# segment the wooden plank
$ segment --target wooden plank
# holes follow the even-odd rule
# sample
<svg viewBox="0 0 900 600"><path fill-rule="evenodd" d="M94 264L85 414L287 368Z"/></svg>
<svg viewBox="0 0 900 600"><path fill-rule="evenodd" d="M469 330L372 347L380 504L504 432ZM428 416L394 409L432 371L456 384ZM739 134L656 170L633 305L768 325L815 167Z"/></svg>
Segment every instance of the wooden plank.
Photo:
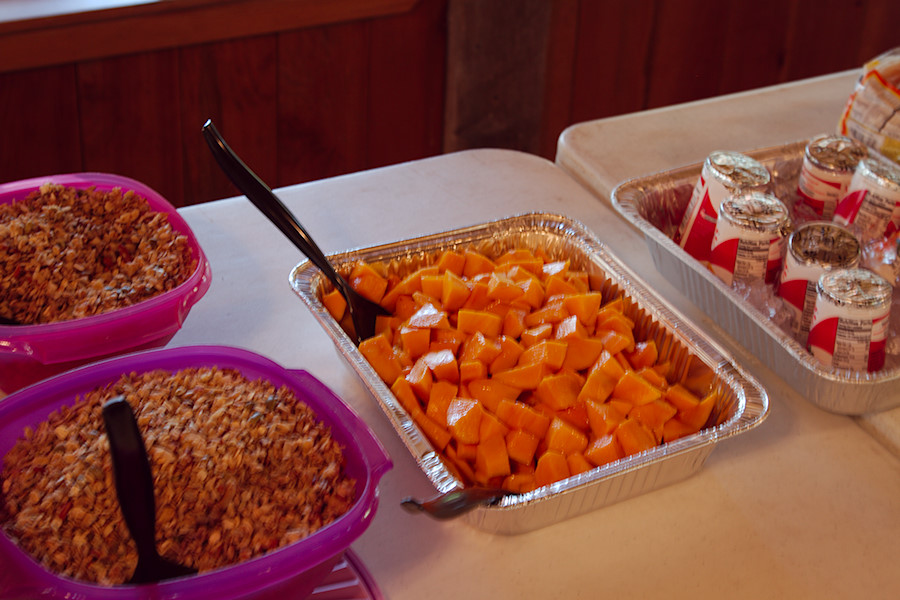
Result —
<svg viewBox="0 0 900 600"><path fill-rule="evenodd" d="M180 88L177 73L177 51L165 50L79 64L77 70L84 169L116 173L142 181L160 193L176 206L183 205L183 169L179 102Z"/></svg>
<svg viewBox="0 0 900 600"><path fill-rule="evenodd" d="M448 7L448 62L444 152L488 146L538 152L541 142L540 128L542 117L545 82L547 39L551 15L551 4L542 0L521 0L515 3L450 0Z"/></svg>
<svg viewBox="0 0 900 600"><path fill-rule="evenodd" d="M406 12L414 6L417 0L253 0L223 0L215 2L208 0L179 0L103 11L0 24L0 72L155 50L261 34Z"/></svg>
<svg viewBox="0 0 900 600"><path fill-rule="evenodd" d="M3 141L0 145L0 181L7 182L32 177L81 171L82 167L75 70L72 65L12 73L0 74L0 129L3 133Z"/></svg>
<svg viewBox="0 0 900 600"><path fill-rule="evenodd" d="M544 107L540 129L539 155L551 160L555 157L558 137L567 126L573 122L573 90L576 79L576 58L579 22L579 0L557 0L552 3L552 10L548 26L543 103Z"/></svg>
<svg viewBox="0 0 900 600"><path fill-rule="evenodd" d="M431 0L419 4L416 9L404 15L373 20L369 23L370 39L369 65L368 128L366 136L367 168L375 167L406 161L440 153L442 149L443 117L445 80L443 67L446 59L446 0Z"/></svg>
<svg viewBox="0 0 900 600"><path fill-rule="evenodd" d="M278 186L347 173L365 168L367 164L365 145L367 128L368 60L368 34L365 22L358 22L278 34Z"/></svg>
<svg viewBox="0 0 900 600"><path fill-rule="evenodd" d="M240 194L214 160L201 134L202 125L210 118L233 149L264 181L274 186L277 179L277 134L278 130L277 99L277 41L274 34L188 47L179 51L180 105L184 159L184 204L192 204L207 200L233 196Z"/></svg>
<svg viewBox="0 0 900 600"><path fill-rule="evenodd" d="M576 77L572 90L573 98L572 118L575 122L641 110L645 106L649 85L647 67L653 40L655 2L651 0L636 0L629 2L610 0L596 2L580 1Z"/></svg>

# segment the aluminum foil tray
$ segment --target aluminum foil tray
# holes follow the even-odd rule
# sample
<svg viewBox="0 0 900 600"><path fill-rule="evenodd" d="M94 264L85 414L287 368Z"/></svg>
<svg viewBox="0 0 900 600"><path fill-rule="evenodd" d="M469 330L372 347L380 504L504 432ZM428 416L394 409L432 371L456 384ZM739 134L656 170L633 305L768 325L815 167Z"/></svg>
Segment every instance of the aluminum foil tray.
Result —
<svg viewBox="0 0 900 600"><path fill-rule="evenodd" d="M669 171L629 180L618 185L611 194L612 205L625 219L642 231L657 270L727 332L804 397L823 409L840 414L855 415L886 410L900 405L897 387L900 382L900 368L890 368L874 373L862 373L822 365L791 335L780 328L751 303L721 281L702 264L693 258L672 240L675 228L680 222L702 167L700 163ZM745 152L763 163L771 171L775 195L789 204L793 201L807 139L780 146Z"/></svg>
<svg viewBox="0 0 900 600"><path fill-rule="evenodd" d="M625 295L628 314L635 322L636 339L654 339L659 347L661 360L671 359L677 379L710 382L719 399L706 428L695 434L609 464L525 494L505 496L497 505L478 508L462 517L479 529L496 533L513 534L533 530L650 491L688 477L698 471L718 442L759 425L768 412L768 396L764 389L719 347L655 294L582 225L564 217L545 214L527 214L457 230L329 256L340 273L347 274L358 261L385 263L389 272L404 275L435 261L443 250L473 248L494 257L513 247L545 250L553 259L570 258L573 268L588 271L593 288L601 290L606 298ZM438 492L445 492L462 486L415 424L343 330L322 305L320 296L332 288L316 268L306 261L293 268L289 278L292 288L304 301L380 405L404 443Z"/></svg>

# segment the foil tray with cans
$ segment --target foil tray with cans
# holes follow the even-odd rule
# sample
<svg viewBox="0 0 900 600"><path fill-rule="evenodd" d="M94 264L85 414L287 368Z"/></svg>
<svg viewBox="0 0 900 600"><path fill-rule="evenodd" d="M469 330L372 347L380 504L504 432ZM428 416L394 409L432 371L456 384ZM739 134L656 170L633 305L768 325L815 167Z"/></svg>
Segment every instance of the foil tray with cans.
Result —
<svg viewBox="0 0 900 600"><path fill-rule="evenodd" d="M697 472L718 442L759 425L768 413L768 395L758 382L733 361L729 355L647 287L580 223L561 216L546 214L526 214L456 230L329 256L339 273L346 275L358 261L385 264L389 274L401 276L435 262L444 250L474 249L492 257L514 248L542 250L555 260L568 258L573 268L588 272L592 288L600 290L607 299L623 294L635 327L635 339L655 339L662 360L672 360L674 376L680 380L706 380L717 395L716 405L706 427L697 433L524 494L504 496L497 504L480 507L462 516L474 527L494 533L513 534L534 530L679 481ZM417 462L440 494L463 486L357 348L352 340L322 304L321 298L332 286L308 260L296 266L289 275L292 288L303 300L370 391Z"/></svg>
<svg viewBox="0 0 900 600"><path fill-rule="evenodd" d="M855 415L881 411L900 406L900 394L896 392L900 379L900 368L894 367L871 373L833 368L820 362L788 332L782 329L759 308L720 280L704 265L692 257L672 239L690 198L703 164L699 163L668 171L628 180L618 185L611 194L612 204L623 217L642 232L657 270L730 335L783 379L802 396L821 408L838 414ZM744 152L768 168L772 176L772 193L789 204L795 196L807 139L779 146Z"/></svg>

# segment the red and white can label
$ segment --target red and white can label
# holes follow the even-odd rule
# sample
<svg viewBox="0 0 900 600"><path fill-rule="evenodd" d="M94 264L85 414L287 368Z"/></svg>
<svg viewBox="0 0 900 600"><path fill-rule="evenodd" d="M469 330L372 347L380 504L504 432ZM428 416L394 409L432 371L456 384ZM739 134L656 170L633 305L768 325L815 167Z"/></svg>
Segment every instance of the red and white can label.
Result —
<svg viewBox="0 0 900 600"><path fill-rule="evenodd" d="M745 155L734 152L717 151L710 154L704 163L683 218L674 239L686 252L699 261L708 261L719 210L723 201L731 195L745 191L764 191L770 183L770 174L761 163Z"/></svg>
<svg viewBox="0 0 900 600"><path fill-rule="evenodd" d="M890 306L890 284L869 271L869 276L878 278L887 288L887 300L869 304L835 302L823 292L823 281L839 272L826 273L820 278L817 298L807 344L809 351L822 363L837 368L871 372L880 370L884 365ZM863 272L861 268L846 271Z"/></svg>
<svg viewBox="0 0 900 600"><path fill-rule="evenodd" d="M854 268L858 266L860 255L859 241L848 231L835 223L821 221L804 224L793 232L789 238L777 290L778 295L785 300L786 307L791 311L793 317L791 327L793 335L802 345L806 345L817 296L817 284L821 275L829 270L839 268Z"/></svg>
<svg viewBox="0 0 900 600"><path fill-rule="evenodd" d="M797 187L798 201L808 206L821 218L831 219L838 201L845 196L859 161L867 156L868 150L862 143L847 137L838 135L823 135L815 138L807 144Z"/></svg>
<svg viewBox="0 0 900 600"><path fill-rule="evenodd" d="M837 205L833 218L835 222L847 226L852 226L862 232L865 237L872 239L893 233L900 225L900 176L893 167L886 167L880 160L861 160L852 179L846 195ZM889 170L890 177L885 177Z"/></svg>
<svg viewBox="0 0 900 600"><path fill-rule="evenodd" d="M789 222L787 209L776 197L767 194L754 192L728 199L721 204L721 213L716 225L710 251L710 269L724 282L729 285L735 280L746 281L761 279L768 283L774 283L782 263L784 232Z"/></svg>

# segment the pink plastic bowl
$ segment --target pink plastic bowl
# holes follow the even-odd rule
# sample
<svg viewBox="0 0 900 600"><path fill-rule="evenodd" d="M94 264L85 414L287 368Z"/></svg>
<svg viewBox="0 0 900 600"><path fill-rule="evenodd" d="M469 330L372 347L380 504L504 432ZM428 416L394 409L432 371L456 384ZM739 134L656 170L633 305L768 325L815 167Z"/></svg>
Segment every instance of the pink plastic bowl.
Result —
<svg viewBox="0 0 900 600"><path fill-rule="evenodd" d="M249 379L263 378L276 386L286 385L313 410L319 419L331 427L332 435L343 447L347 474L357 480L356 499L348 512L310 536L262 556L229 567L155 584L104 586L80 582L51 573L0 533L0 598L79 598L84 600L189 599L300 599L308 596L340 560L350 544L364 532L374 517L378 502L378 481L392 466L389 456L366 424L334 393L306 371L285 369L268 359L245 350L225 347L198 346L140 352L77 369L26 388L0 401L0 456L4 457L27 427L34 427L60 406L72 404L76 396L116 380L125 373L162 369L173 372L190 367L214 366L237 369Z"/></svg>
<svg viewBox="0 0 900 600"><path fill-rule="evenodd" d="M36 178L0 184L0 203L6 204L23 199L31 192L47 182L83 189L93 186L102 191L120 188L124 191L132 190L146 199L153 209L167 214L169 222L175 230L187 236L193 257L197 259L197 266L188 279L176 288L134 305L93 316L55 323L13 326L0 326L0 392L9 393L47 377L96 360L128 352L157 347L165 345L182 325L191 308L208 290L211 280L210 265L191 229L171 204L158 193L140 182L117 175L98 173L77 173Z"/></svg>

